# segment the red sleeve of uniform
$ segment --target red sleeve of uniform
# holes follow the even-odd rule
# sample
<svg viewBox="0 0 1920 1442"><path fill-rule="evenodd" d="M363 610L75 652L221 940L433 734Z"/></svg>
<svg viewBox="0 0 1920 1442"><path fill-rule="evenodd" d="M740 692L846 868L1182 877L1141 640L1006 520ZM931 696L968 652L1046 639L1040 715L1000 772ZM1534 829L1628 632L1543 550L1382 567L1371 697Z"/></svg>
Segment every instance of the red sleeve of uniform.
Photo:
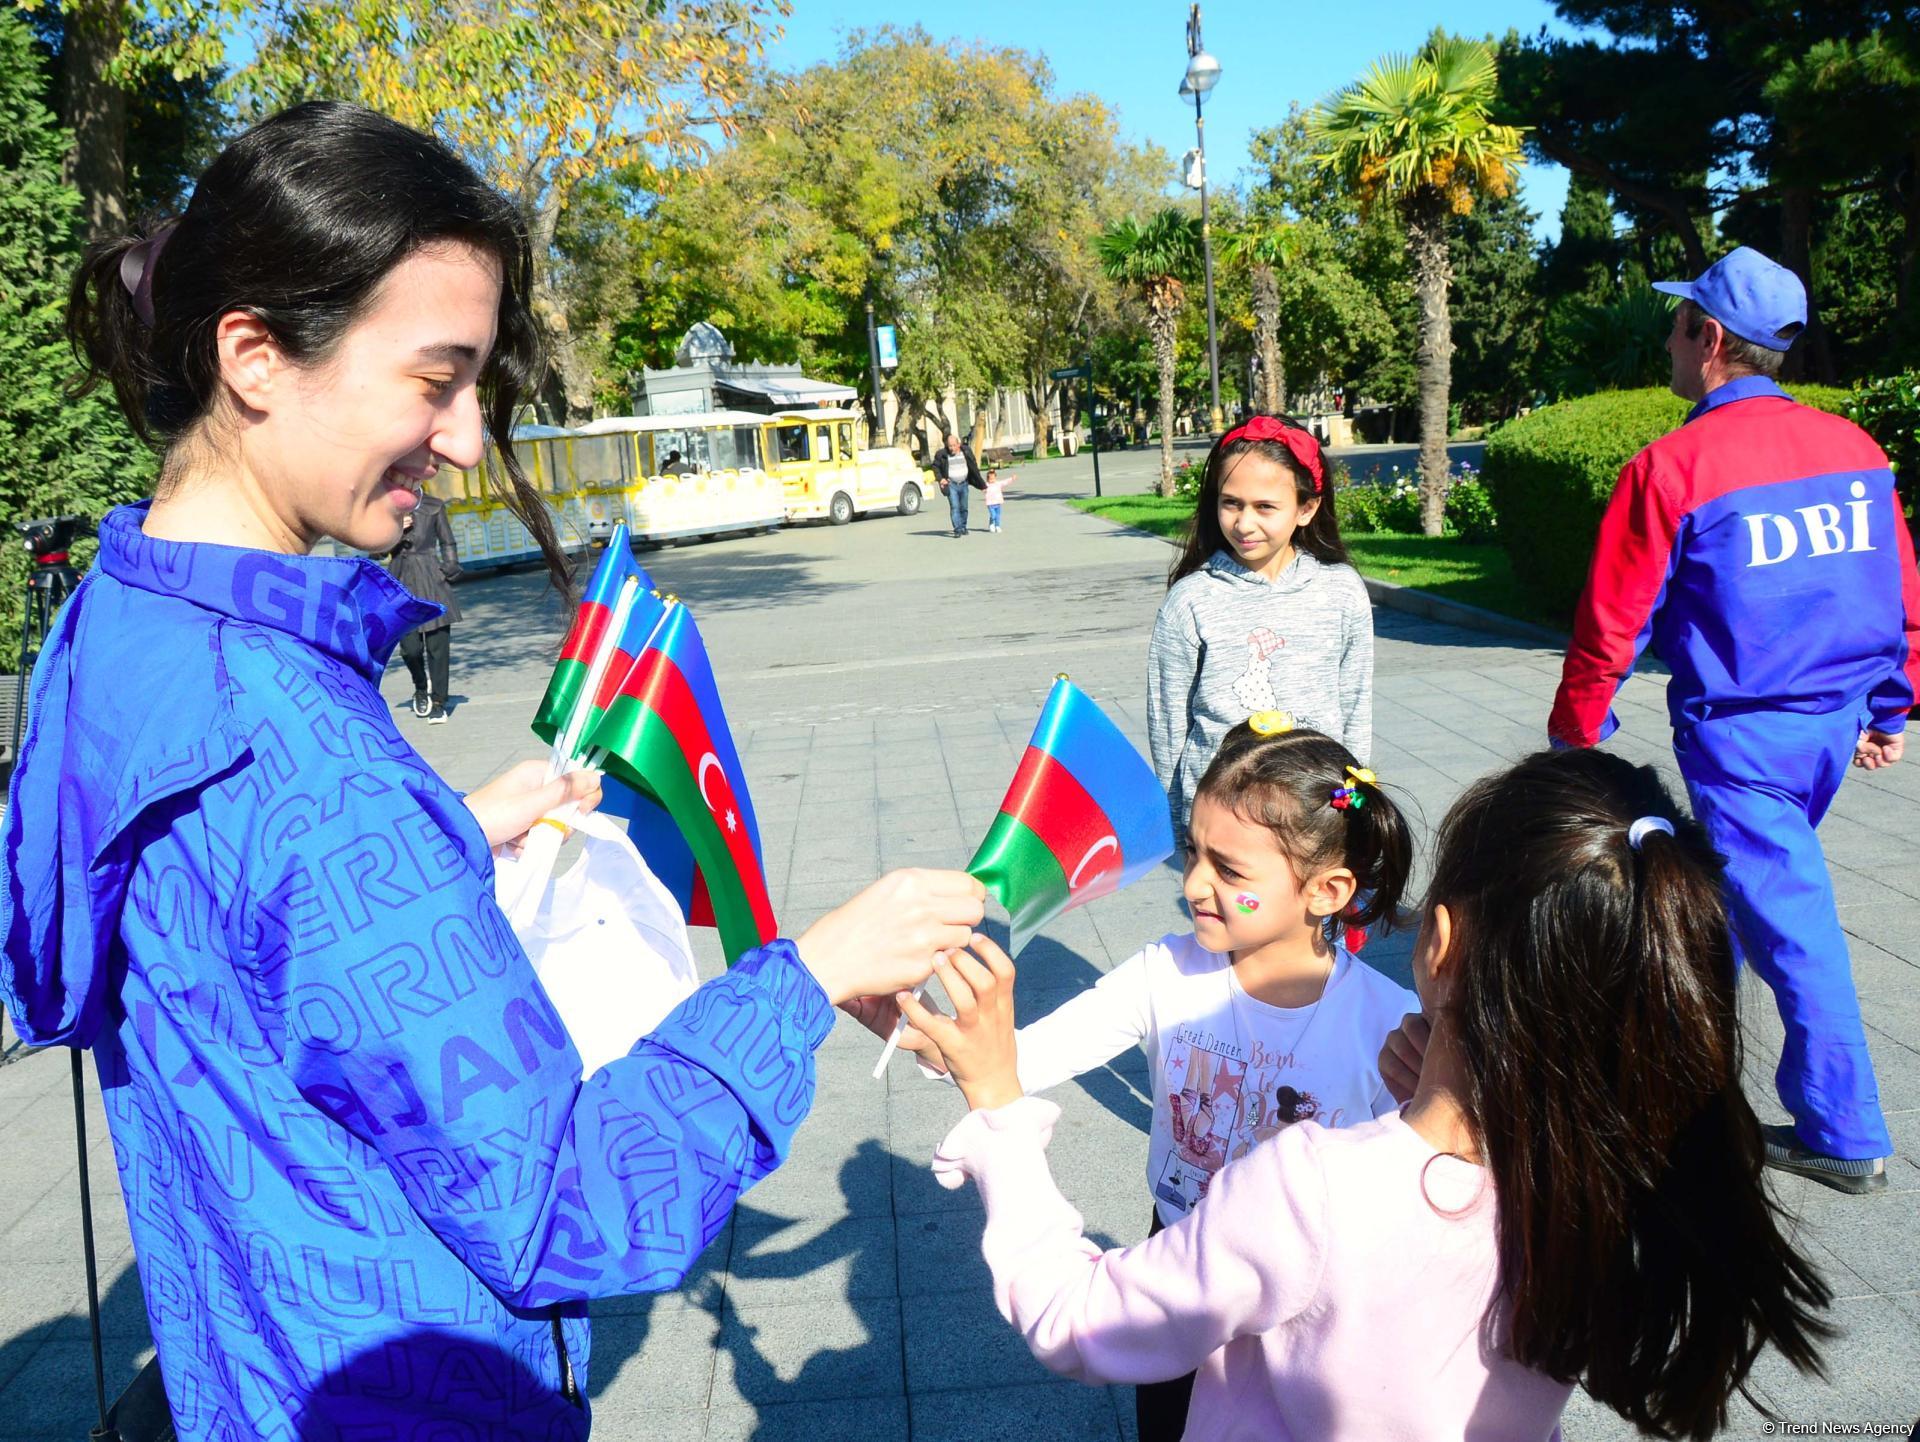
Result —
<svg viewBox="0 0 1920 1442"><path fill-rule="evenodd" d="M1587 582L1576 612L1574 629L1548 726L1550 738L1558 744L1590 747L1610 735L1619 725L1611 712L1612 701L1646 643L1652 615L1667 578L1680 513L1659 477L1649 452L1643 451L1623 468L1601 523Z"/></svg>

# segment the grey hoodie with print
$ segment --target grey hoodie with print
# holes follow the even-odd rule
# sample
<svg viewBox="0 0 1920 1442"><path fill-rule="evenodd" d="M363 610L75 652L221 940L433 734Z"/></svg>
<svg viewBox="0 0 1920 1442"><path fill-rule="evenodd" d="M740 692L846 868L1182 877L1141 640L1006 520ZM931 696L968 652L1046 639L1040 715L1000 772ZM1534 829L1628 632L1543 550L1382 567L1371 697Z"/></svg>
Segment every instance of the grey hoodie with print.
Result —
<svg viewBox="0 0 1920 1442"><path fill-rule="evenodd" d="M1271 583L1222 551L1171 588L1158 612L1148 658L1148 729L1154 767L1169 796L1177 836L1183 837L1197 784L1228 730L1259 710L1290 711L1297 725L1320 731L1341 741L1363 765L1370 755L1373 630L1370 600L1357 571L1299 552L1283 574Z"/></svg>

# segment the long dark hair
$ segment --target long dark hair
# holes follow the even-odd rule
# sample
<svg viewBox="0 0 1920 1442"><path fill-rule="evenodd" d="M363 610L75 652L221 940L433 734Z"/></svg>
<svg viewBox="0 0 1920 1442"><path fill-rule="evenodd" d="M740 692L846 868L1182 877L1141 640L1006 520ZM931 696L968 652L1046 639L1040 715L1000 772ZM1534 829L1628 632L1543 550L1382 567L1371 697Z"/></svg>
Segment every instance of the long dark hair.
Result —
<svg viewBox="0 0 1920 1442"><path fill-rule="evenodd" d="M151 265L152 325L142 320L120 275L122 259L144 236L106 238L90 245L71 286L66 332L87 368L80 391L109 382L135 434L165 450L207 417L221 386L215 339L219 316L239 308L260 318L289 357L305 365L323 361L365 310L386 274L428 244L461 241L497 259L503 275L495 346L478 381L484 419L509 483L501 499L534 536L558 588L567 589L568 564L541 496L526 479L508 443L521 397L538 381L543 363L530 301L534 273L529 236L518 210L443 143L372 111L337 101L297 105L253 127L223 150L197 182L189 205L177 220L143 226L146 237L170 223L175 227Z"/></svg>
<svg viewBox="0 0 1920 1442"><path fill-rule="evenodd" d="M1300 880L1337 866L1352 870L1357 880L1356 905L1341 919L1363 926L1396 922L1411 871L1413 842L1403 814L1377 782L1349 776L1349 768L1360 769L1350 750L1329 736L1304 728L1266 736L1256 731L1251 722L1242 722L1229 731L1196 789L1196 797L1211 796L1248 821L1269 828ZM1335 788L1354 787L1362 803L1337 809L1331 803Z"/></svg>
<svg viewBox="0 0 1920 1442"><path fill-rule="evenodd" d="M1312 477L1281 441L1272 440L1227 439L1226 435L1210 449L1204 465L1202 484L1184 543L1167 576L1169 589L1186 576L1204 568L1215 553L1229 548L1217 516L1221 489L1230 460L1252 451L1284 467L1294 476L1299 500L1302 504L1318 499L1320 504L1312 520L1296 532L1294 546L1326 564L1347 564L1349 555L1340 536L1334 499L1332 469L1323 462L1323 485L1317 492ZM1304 432L1304 426L1288 417L1279 417L1289 425Z"/></svg>
<svg viewBox="0 0 1920 1442"><path fill-rule="evenodd" d="M1540 753L1468 790L1441 826L1429 902L1450 909L1454 982L1445 1007L1468 1073L1467 1112L1495 1187L1509 1352L1522 1363L1585 1389L1650 1436L1706 1439L1726 1425L1728 1403L1766 1344L1800 1368L1819 1372L1817 1344L1832 1332L1816 1315L1831 1299L1815 1267L1791 1244L1761 1177L1765 1149L1758 1122L1742 1093L1733 945L1721 892L1721 861L1651 769L1593 749ZM1630 846L1629 826L1645 815L1673 824Z"/></svg>

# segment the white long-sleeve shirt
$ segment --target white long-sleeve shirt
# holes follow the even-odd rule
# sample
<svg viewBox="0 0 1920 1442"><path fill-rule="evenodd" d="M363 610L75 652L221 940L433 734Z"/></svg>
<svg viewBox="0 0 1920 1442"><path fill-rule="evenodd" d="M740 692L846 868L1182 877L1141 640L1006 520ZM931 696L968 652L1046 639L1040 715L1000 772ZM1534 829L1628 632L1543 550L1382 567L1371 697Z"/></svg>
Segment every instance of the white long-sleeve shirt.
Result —
<svg viewBox="0 0 1920 1442"><path fill-rule="evenodd" d="M1147 1182L1162 1222L1170 1226L1192 1209L1220 1168L1294 1122L1312 1119L1332 1128L1367 1121L1393 1107L1376 1065L1382 1043L1407 1013L1420 1010L1417 996L1339 947L1322 997L1305 1008L1276 1008L1247 995L1233 973L1230 956L1204 951L1190 933L1170 935L1144 948L1078 996L1017 1033L1019 1080L1027 1093L1043 1092L1142 1044L1150 1059L1153 1096Z"/></svg>

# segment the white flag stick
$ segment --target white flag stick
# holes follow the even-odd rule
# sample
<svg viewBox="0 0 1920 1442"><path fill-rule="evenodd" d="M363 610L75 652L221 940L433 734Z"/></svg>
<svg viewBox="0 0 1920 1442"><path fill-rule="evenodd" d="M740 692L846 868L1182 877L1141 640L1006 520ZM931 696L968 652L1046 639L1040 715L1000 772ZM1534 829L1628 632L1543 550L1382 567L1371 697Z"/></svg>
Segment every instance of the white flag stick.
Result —
<svg viewBox="0 0 1920 1442"><path fill-rule="evenodd" d="M898 1020L872 1073L874 1080L882 1077L890 1059L898 1047L905 1030L910 1023L903 1012ZM924 981L914 989L913 996L916 1001L922 999L929 983Z"/></svg>

